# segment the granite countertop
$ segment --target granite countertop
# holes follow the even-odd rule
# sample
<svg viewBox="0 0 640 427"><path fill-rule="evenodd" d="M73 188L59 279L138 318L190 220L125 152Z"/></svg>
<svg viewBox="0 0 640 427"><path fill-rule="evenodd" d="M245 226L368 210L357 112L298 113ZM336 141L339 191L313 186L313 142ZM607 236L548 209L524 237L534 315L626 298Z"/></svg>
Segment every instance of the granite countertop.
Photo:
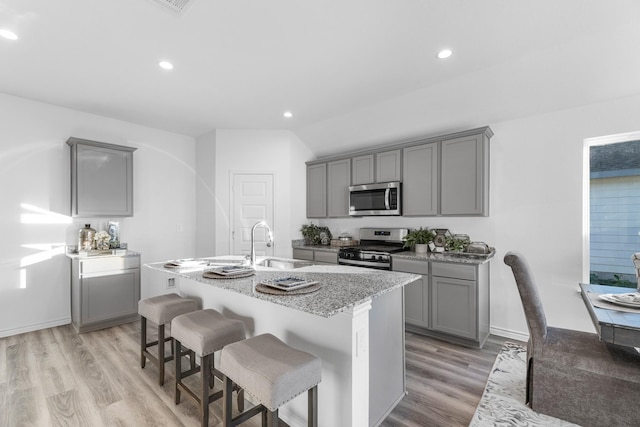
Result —
<svg viewBox="0 0 640 427"><path fill-rule="evenodd" d="M110 249L112 250L99 251L95 251L93 254L89 255L82 253L66 253L66 256L70 258L91 259L107 257L120 257L139 256L140 254L139 252L126 249Z"/></svg>
<svg viewBox="0 0 640 427"><path fill-rule="evenodd" d="M301 244L292 244L292 248L299 249L313 250L317 250L331 252L335 252L337 253L341 247L328 245L308 245L303 243Z"/></svg>
<svg viewBox="0 0 640 427"><path fill-rule="evenodd" d="M418 280L421 276L413 274L337 265L311 265L307 262L273 257L268 258L297 263L303 267L286 270L257 266L255 275L246 278L230 279L208 279L201 276L204 270L216 264L237 263L245 258L224 256L220 257L203 258L211 264L193 268L169 269L164 267L165 262L145 264L145 267L193 280L207 286L211 286L327 318L331 317L369 299L374 298ZM256 285L265 280L288 276L294 276L319 282L321 286L317 292L299 295L273 295L261 293L255 290Z"/></svg>
<svg viewBox="0 0 640 427"><path fill-rule="evenodd" d="M391 258L400 258L427 262L430 261L469 264L475 265L485 263L491 260L495 255L495 250L493 250L488 254L453 253L449 252L439 253L429 252L425 254L412 251L405 251L393 253ZM298 249L319 250L338 253L340 247L321 245L306 245L303 243L297 244L293 242L292 247Z"/></svg>
<svg viewBox="0 0 640 427"><path fill-rule="evenodd" d="M422 261L427 261L442 262L474 265L483 264L490 261L495 255L495 250L493 250L488 254L451 253L450 252L438 253L431 252L425 253L418 253L410 251L399 252L392 254L392 258L398 258Z"/></svg>

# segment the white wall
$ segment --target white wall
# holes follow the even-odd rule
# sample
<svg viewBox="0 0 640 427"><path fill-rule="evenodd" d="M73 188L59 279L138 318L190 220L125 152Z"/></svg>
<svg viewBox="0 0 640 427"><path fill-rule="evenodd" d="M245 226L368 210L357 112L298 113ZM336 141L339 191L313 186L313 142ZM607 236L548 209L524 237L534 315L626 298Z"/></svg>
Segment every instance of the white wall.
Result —
<svg viewBox="0 0 640 427"><path fill-rule="evenodd" d="M291 257L291 240L297 238L295 233L306 220L306 169L305 162L313 158L312 154L300 140L292 132L281 130L216 130L215 176L216 194L216 217L215 232L216 255L230 254L230 176L232 172L274 173L275 221L273 229L274 237L274 256Z"/></svg>
<svg viewBox="0 0 640 427"><path fill-rule="evenodd" d="M71 136L136 147L134 154L134 218L120 219L122 241L128 243L130 249L140 251L142 263L195 255L195 249L195 147L195 142L192 138L5 95L0 93L0 180L2 187L0 209L0 237L0 337L70 322L70 292L69 259L63 255L63 244L77 244L77 231L86 222L98 229L104 227L110 218L72 220L68 217L70 210L70 171L69 148L65 142ZM142 269L142 297L165 292L165 284L149 283ZM41 223L29 223L24 214L35 214Z"/></svg>
<svg viewBox="0 0 640 427"><path fill-rule="evenodd" d="M577 292L579 281L588 280L588 275L583 277L582 250L583 139L587 138L640 130L640 95L613 101L502 122L488 123L496 134L491 140L490 216L485 218L447 218L443 217L336 219L319 221L328 226L335 235L345 231L354 233L361 226L380 226L449 228L455 233L469 234L472 240L483 241L497 248L497 254L491 264L491 324L493 332L506 335L528 333L520 301L511 272L502 260L507 250L518 250L527 257L537 279L549 323L555 326L590 331L594 330L585 308ZM388 126L396 126L392 120Z"/></svg>
<svg viewBox="0 0 640 427"><path fill-rule="evenodd" d="M197 248L196 253L196 257L205 257L215 255L215 215L216 209L215 176L216 140L216 132L213 131L196 138L196 168L197 172L196 187L196 224L197 228L196 241Z"/></svg>

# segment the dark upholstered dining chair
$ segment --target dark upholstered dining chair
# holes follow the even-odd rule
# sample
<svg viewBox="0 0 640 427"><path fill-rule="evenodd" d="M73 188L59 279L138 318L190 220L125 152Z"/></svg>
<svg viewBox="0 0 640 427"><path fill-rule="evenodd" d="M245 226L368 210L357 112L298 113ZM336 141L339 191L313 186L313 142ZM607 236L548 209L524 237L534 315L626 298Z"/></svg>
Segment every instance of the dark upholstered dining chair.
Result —
<svg viewBox="0 0 640 427"><path fill-rule="evenodd" d="M526 390L527 402L534 411L585 426L637 426L640 422L640 356L634 348L606 344L600 340L596 334L557 328L547 326L545 315L536 284L525 259L518 252L508 252L503 261L512 269L522 302L530 336L527 348L527 373Z"/></svg>

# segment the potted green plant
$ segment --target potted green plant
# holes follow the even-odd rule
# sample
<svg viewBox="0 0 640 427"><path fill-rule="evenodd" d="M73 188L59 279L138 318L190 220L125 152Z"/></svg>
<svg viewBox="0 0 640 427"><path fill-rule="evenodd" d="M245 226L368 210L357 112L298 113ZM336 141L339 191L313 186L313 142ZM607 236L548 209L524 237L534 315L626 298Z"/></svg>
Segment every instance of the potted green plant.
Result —
<svg viewBox="0 0 640 427"><path fill-rule="evenodd" d="M304 224L301 228L301 232L304 239L306 245L329 245L332 235L328 227L320 226L313 224Z"/></svg>
<svg viewBox="0 0 640 427"><path fill-rule="evenodd" d="M456 238L458 237L452 236L454 237L447 237L446 240L445 246L448 251L455 252L462 252L468 244L468 240L466 239Z"/></svg>
<svg viewBox="0 0 640 427"><path fill-rule="evenodd" d="M421 228L411 231L403 238L404 242L404 247L409 247L413 248L416 253L427 253L429 243L432 243L435 236L435 232L426 228L419 227Z"/></svg>

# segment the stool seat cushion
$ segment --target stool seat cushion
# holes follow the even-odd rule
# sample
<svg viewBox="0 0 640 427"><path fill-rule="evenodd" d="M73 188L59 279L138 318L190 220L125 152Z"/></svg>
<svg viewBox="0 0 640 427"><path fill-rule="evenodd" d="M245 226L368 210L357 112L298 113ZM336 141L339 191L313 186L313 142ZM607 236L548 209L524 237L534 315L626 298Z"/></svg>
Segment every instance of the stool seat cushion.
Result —
<svg viewBox="0 0 640 427"><path fill-rule="evenodd" d="M212 309L205 309L192 312L175 317L171 323L172 336L182 344L200 356L208 355L223 348L226 345L241 340L245 339L245 328L244 324L241 320L231 319Z"/></svg>
<svg viewBox="0 0 640 427"><path fill-rule="evenodd" d="M158 325L169 323L175 317L179 315L198 310L198 302L194 300L185 298L173 293L169 294L143 299L138 302L138 313L150 321Z"/></svg>
<svg viewBox="0 0 640 427"><path fill-rule="evenodd" d="M318 384L321 380L321 363L320 359L308 353L290 347L271 334L264 334L228 345L221 352L219 369L225 375L258 400L271 411L275 411L278 407L300 394L305 392Z"/></svg>

